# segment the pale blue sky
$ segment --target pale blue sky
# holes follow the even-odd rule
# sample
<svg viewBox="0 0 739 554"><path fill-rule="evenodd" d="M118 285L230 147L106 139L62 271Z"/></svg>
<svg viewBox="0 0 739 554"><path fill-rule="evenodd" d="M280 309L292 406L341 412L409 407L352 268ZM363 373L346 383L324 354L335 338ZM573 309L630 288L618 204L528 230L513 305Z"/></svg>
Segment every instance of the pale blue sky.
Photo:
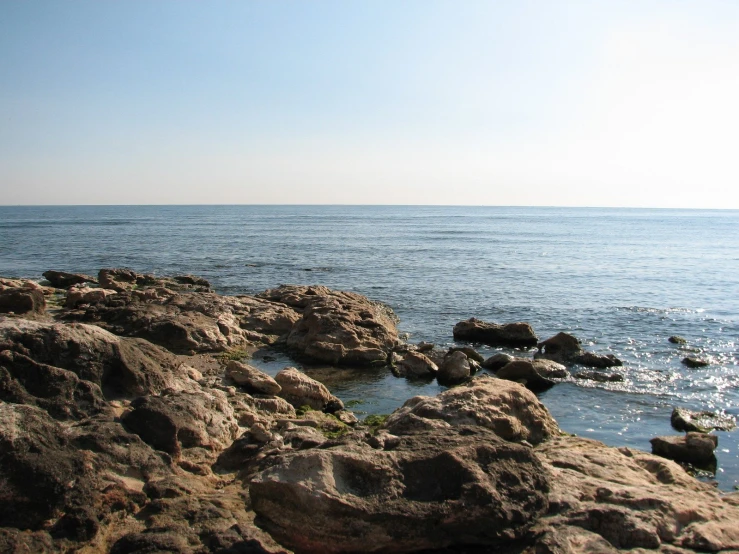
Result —
<svg viewBox="0 0 739 554"><path fill-rule="evenodd" d="M279 203L651 206L739 208L739 1L433 1L156 1L3 0L0 4L0 204L178 204Z"/></svg>

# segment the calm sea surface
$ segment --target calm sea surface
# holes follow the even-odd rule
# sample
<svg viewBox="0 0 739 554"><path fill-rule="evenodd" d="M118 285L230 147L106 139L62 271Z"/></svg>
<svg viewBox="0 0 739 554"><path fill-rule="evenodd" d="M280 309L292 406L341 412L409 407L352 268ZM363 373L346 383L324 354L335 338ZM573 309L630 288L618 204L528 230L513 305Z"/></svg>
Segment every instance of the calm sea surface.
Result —
<svg viewBox="0 0 739 554"><path fill-rule="evenodd" d="M400 327L412 342L429 341L442 345L453 345L452 328L456 322L473 316L495 322L528 321L543 339L562 330L577 335L592 351L615 354L625 361L626 382L606 385L583 382L560 384L540 396L565 430L617 446L626 445L648 450L651 436L673 433L668 420L674 406L722 411L739 417L739 211L453 207L241 206L152 206L148 207L0 207L0 275L37 278L47 269L95 273L102 267L128 267L140 272L198 274L210 280L221 294L254 293L283 283L316 284L356 291L391 305L401 319ZM343 401L357 401L356 412L387 413L416 394L436 394L442 386L393 378L387 370L358 371L305 368L312 376L324 380ZM718 433L719 487L728 490L739 484L739 430ZM713 361L707 369L689 370L679 362L689 352L666 341L670 335L683 335L696 354ZM282 358L260 365L274 373L290 361ZM496 350L482 347L484 356Z"/></svg>

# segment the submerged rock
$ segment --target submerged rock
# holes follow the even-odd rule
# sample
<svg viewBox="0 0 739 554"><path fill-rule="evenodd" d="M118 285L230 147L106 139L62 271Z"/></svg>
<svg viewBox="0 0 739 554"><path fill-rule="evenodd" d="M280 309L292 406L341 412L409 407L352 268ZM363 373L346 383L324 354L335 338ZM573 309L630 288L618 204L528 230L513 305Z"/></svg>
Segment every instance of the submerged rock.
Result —
<svg viewBox="0 0 739 554"><path fill-rule="evenodd" d="M720 430L729 431L736 427L736 420L731 416L708 411L692 411L676 407L673 410L670 421L673 428L679 431L709 432L712 430Z"/></svg>
<svg viewBox="0 0 739 554"><path fill-rule="evenodd" d="M531 326L523 322L503 324L490 323L474 318L469 319L456 324L453 330L454 340L463 340L482 343L491 346L499 346L522 347L535 346L538 340Z"/></svg>
<svg viewBox="0 0 739 554"><path fill-rule="evenodd" d="M538 359L548 359L563 364L573 364L582 365L587 367L604 368L619 366L623 365L622 361L613 355L609 354L605 355L589 352L582 349L579 339L567 333L562 332L537 344L538 351L534 357Z"/></svg>
<svg viewBox="0 0 739 554"><path fill-rule="evenodd" d="M668 339L669 342L675 344L683 345L687 344L687 340L683 337L679 336L670 336Z"/></svg>
<svg viewBox="0 0 739 554"><path fill-rule="evenodd" d="M536 392L545 390L557 384L553 379L566 379L570 374L564 366L550 360L538 359L533 361L521 359L512 361L497 371L496 377L511 381L515 381L524 385L529 389Z"/></svg>
<svg viewBox="0 0 739 554"><path fill-rule="evenodd" d="M547 509L548 478L530 448L505 442L489 430L479 427L460 427L455 429L424 431L401 437L390 451L377 450L362 442L350 442L340 445L280 454L265 461L265 468L250 481L250 498L260 524L281 542L300 552L332 553L347 552L403 552L457 545L496 545L522 536L529 525Z"/></svg>
<svg viewBox="0 0 739 554"><path fill-rule="evenodd" d="M598 382L623 382L625 378L621 375L616 373L610 374L600 372L596 371L581 371L573 375L574 378L579 379L592 380Z"/></svg>
<svg viewBox="0 0 739 554"><path fill-rule="evenodd" d="M706 366L710 365L710 362L704 359L693 357L685 357L682 361L683 364L689 368L693 369L706 367Z"/></svg>

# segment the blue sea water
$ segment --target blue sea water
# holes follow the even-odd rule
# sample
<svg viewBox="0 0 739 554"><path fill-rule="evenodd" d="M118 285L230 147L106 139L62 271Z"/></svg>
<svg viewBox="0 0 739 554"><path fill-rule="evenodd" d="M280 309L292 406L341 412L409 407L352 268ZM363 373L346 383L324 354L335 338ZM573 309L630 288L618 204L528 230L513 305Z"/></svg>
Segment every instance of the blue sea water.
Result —
<svg viewBox="0 0 739 554"><path fill-rule="evenodd" d="M95 273L102 267L124 267L161 274L190 272L208 278L222 294L253 293L284 283L316 284L356 291L391 305L400 318L400 328L412 342L428 341L451 346L454 323L472 316L495 322L528 321L542 339L564 330L576 335L593 351L614 354L625 361L625 383L599 384L584 381L560 384L540 396L564 430L619 446L625 445L648 450L651 436L673 433L668 420L673 406L722 411L739 417L739 211L491 207L283 206L92 206L88 207L0 207L0 275L37 278L47 269ZM327 383L344 401L358 400L357 412L387 413L415 394L436 394L442 386L393 378L386 370L357 371L304 368ZM719 432L717 482L723 490L739 485L739 431ZM707 369L689 370L679 362L688 354L707 357L713 362ZM694 352L667 342L670 335L683 335ZM275 372L290 360L282 358L261 366ZM485 356L497 349L479 348Z"/></svg>

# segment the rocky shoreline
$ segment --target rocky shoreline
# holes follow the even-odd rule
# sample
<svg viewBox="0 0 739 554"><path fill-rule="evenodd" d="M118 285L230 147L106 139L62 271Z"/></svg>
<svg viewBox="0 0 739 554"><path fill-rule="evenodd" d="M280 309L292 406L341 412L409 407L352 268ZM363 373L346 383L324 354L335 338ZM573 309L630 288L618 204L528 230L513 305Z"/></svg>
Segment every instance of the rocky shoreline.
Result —
<svg viewBox="0 0 739 554"><path fill-rule="evenodd" d="M534 358L480 357L470 346L447 350L401 341L392 309L357 294L315 286L283 286L252 296L221 296L206 281L193 276L157 277L122 269L104 269L96 276L47 271L44 282L0 278L0 552L175 552L179 553L491 551L528 553L654 551L671 553L739 550L739 493L721 494L666 458L628 448L616 448L563 433L534 393L569 378L618 380L619 359L583 350L576 338L562 333L542 342L525 323L498 325L471 319L453 329L455 340L538 347ZM341 367L387 367L400 378L435 379L451 388L435 397L413 397L386 418L372 417L360 422L326 387L294 368L286 367L273 378L248 364L249 353L262 347L285 349L294 359ZM677 414L686 435L670 438L675 444L655 448L695 451L715 448L715 437L704 432L725 423L700 414Z"/></svg>

